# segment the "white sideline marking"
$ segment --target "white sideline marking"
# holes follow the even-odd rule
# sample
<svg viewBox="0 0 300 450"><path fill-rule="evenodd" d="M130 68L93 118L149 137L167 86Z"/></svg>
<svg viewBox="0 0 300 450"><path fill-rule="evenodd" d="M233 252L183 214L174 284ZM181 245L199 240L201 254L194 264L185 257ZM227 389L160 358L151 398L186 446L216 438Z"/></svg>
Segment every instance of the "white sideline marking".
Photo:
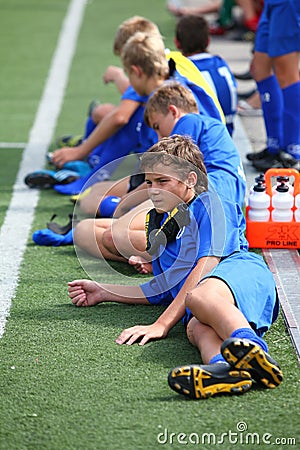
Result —
<svg viewBox="0 0 300 450"><path fill-rule="evenodd" d="M28 143L19 142L0 142L0 149L5 149L12 148L10 149L25 148L27 144Z"/></svg>
<svg viewBox="0 0 300 450"><path fill-rule="evenodd" d="M71 0L62 26L57 45L51 64L44 90L29 137L29 140L24 150L19 170L13 190L12 198L0 231L0 253L1 257L0 266L0 337L4 334L6 320L10 312L11 301L15 294L18 283L20 267L27 242L39 196L39 192L35 190L29 190L23 181L26 174L44 167L46 153L50 144L62 103L70 69L84 13L87 0Z"/></svg>

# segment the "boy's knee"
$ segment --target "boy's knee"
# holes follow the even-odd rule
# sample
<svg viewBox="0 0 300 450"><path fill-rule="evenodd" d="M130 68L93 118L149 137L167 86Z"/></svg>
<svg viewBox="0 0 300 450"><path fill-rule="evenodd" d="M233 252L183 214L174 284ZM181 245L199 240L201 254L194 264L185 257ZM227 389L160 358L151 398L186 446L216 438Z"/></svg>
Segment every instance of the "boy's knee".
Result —
<svg viewBox="0 0 300 450"><path fill-rule="evenodd" d="M82 242L84 242L86 236L89 231L88 230L89 227L87 221L83 220L77 224L73 232L73 234L74 244L80 247L81 247Z"/></svg>
<svg viewBox="0 0 300 450"><path fill-rule="evenodd" d="M185 306L193 312L194 307L197 305L199 306L200 305L205 302L205 301L202 290L201 288L197 288L187 293L185 300Z"/></svg>
<svg viewBox="0 0 300 450"><path fill-rule="evenodd" d="M111 229L107 229L103 234L102 239L102 243L104 247L108 250L113 252L115 248L112 231Z"/></svg>

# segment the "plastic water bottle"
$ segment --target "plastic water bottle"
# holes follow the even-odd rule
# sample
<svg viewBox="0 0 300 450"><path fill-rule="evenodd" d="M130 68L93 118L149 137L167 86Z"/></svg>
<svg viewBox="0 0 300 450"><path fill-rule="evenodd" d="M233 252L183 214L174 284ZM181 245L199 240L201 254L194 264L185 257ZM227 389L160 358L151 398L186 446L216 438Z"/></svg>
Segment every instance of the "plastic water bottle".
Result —
<svg viewBox="0 0 300 450"><path fill-rule="evenodd" d="M292 196L294 192L294 188L289 182L289 176L285 176L281 175L276 178L277 184L272 187L272 193L274 194L278 186L279 186L283 183L287 185L289 189L289 192Z"/></svg>
<svg viewBox="0 0 300 450"><path fill-rule="evenodd" d="M273 221L278 222L291 222L293 218L293 213L292 209L294 202L294 198L289 192L289 187L283 182L277 187L272 198L272 204L273 208L271 216Z"/></svg>
<svg viewBox="0 0 300 450"><path fill-rule="evenodd" d="M300 222L300 194L297 194L295 197L295 208L296 208L294 213L294 217L296 222Z"/></svg>
<svg viewBox="0 0 300 450"><path fill-rule="evenodd" d="M253 188L253 193L249 197L249 202L248 219L252 221L263 222L269 221L270 217L270 213L269 209L271 201L270 196L266 192L266 188L264 184L260 180Z"/></svg>
<svg viewBox="0 0 300 450"><path fill-rule="evenodd" d="M255 183L250 187L249 191L249 195L251 195L253 192L254 186L258 184L259 183L263 184L264 186L265 184L265 178L264 174L260 174L259 176L255 177Z"/></svg>

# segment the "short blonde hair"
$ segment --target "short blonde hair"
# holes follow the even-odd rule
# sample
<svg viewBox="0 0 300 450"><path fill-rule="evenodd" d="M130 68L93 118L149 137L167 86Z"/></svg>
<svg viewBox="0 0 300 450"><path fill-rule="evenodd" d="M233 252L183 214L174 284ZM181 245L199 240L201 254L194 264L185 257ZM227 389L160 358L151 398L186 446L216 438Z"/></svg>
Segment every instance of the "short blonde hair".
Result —
<svg viewBox="0 0 300 450"><path fill-rule="evenodd" d="M120 56L122 49L127 41L131 36L137 32L144 32L149 34L153 34L159 36L161 36L160 32L156 24L149 20L144 17L136 15L122 22L119 26L116 33L114 40L113 46L113 50L114 54Z"/></svg>
<svg viewBox="0 0 300 450"><path fill-rule="evenodd" d="M141 169L144 173L148 170L154 170L155 166L161 164L167 167L172 167L178 176L178 179L184 182L188 178L188 174L192 171L196 172L197 176L197 182L194 189L197 194L199 194L208 190L208 181L206 167L205 167L203 155L198 146L193 141L190 136L172 135L173 136L163 138L156 143L141 156Z"/></svg>
<svg viewBox="0 0 300 450"><path fill-rule="evenodd" d="M167 60L165 54L165 49L163 40L161 36L153 35L141 32L136 32L125 44L121 53L121 56L124 68L129 72L132 65L139 66L148 77L158 76L167 79L169 75L169 69Z"/></svg>
<svg viewBox="0 0 300 450"><path fill-rule="evenodd" d="M147 102L144 113L144 119L146 124L150 127L150 118L153 113L160 113L164 115L167 115L169 111L169 106L173 105L180 109L184 113L199 113L197 103L193 94L190 90L178 82L176 81L166 81L163 85L156 89Z"/></svg>

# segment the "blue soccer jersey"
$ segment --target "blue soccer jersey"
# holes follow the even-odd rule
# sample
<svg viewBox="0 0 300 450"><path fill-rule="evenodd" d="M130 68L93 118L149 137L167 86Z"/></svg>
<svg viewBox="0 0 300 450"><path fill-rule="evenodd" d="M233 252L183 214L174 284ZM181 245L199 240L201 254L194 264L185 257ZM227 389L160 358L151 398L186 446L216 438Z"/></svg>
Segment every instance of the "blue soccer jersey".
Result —
<svg viewBox="0 0 300 450"><path fill-rule="evenodd" d="M174 73L173 79L192 91L196 100L199 112L201 115L205 115L216 119L221 122L222 118L220 112L215 103L212 97L208 95L204 89L200 86L192 82L188 78L184 77L177 72Z"/></svg>
<svg viewBox="0 0 300 450"><path fill-rule="evenodd" d="M234 129L234 120L237 109L237 83L228 65L221 57L207 53L201 53L188 57L196 66L215 92L225 115L226 125L231 136Z"/></svg>
<svg viewBox="0 0 300 450"><path fill-rule="evenodd" d="M117 160L121 161L121 158L133 152L138 153L143 153L157 141L157 136L156 132L145 124L144 119L144 112L145 104L148 98L147 96L141 96L137 94L133 88L129 86L122 96L122 100L131 100L140 103L137 109L131 117L128 123L113 135L101 144L95 148L88 158L88 162L92 168L101 168L109 164L109 171L115 170L116 165L110 164L113 160L117 161Z"/></svg>
<svg viewBox="0 0 300 450"><path fill-rule="evenodd" d="M240 222L244 220L243 216L233 203L219 198L214 192L208 192L199 195L189 207L190 215L190 223L179 231L174 241L168 243L165 248L160 247L156 256L152 263L154 278L141 286L142 291L150 303L155 305L169 305L178 294L186 280L200 258L208 256L216 256L221 258L220 263L208 274L204 278L213 277L222 279L230 288L234 296L237 306L243 313L257 334L261 336L276 318L278 313L278 300L274 280L271 273L260 256L247 251L247 242L241 232ZM192 316L188 308L182 322L186 324Z"/></svg>
<svg viewBox="0 0 300 450"><path fill-rule="evenodd" d="M219 194L243 207L245 198L246 188L245 176L241 160L238 152L224 125L217 120L203 115L195 114L187 114L178 120L171 134L189 135L199 147L204 156L204 160L208 175L209 181L212 186Z"/></svg>
<svg viewBox="0 0 300 450"><path fill-rule="evenodd" d="M154 279L142 285L143 292L152 303L169 303L179 292L187 277L201 257L208 256L225 257L236 251L248 249L248 244L241 230L241 223L245 220L240 210L236 208L235 204L219 197L215 192L211 191L200 195L189 205L190 217L190 223L178 232L175 240L167 244L158 258L153 258L152 265ZM164 220L168 216L165 214Z"/></svg>

